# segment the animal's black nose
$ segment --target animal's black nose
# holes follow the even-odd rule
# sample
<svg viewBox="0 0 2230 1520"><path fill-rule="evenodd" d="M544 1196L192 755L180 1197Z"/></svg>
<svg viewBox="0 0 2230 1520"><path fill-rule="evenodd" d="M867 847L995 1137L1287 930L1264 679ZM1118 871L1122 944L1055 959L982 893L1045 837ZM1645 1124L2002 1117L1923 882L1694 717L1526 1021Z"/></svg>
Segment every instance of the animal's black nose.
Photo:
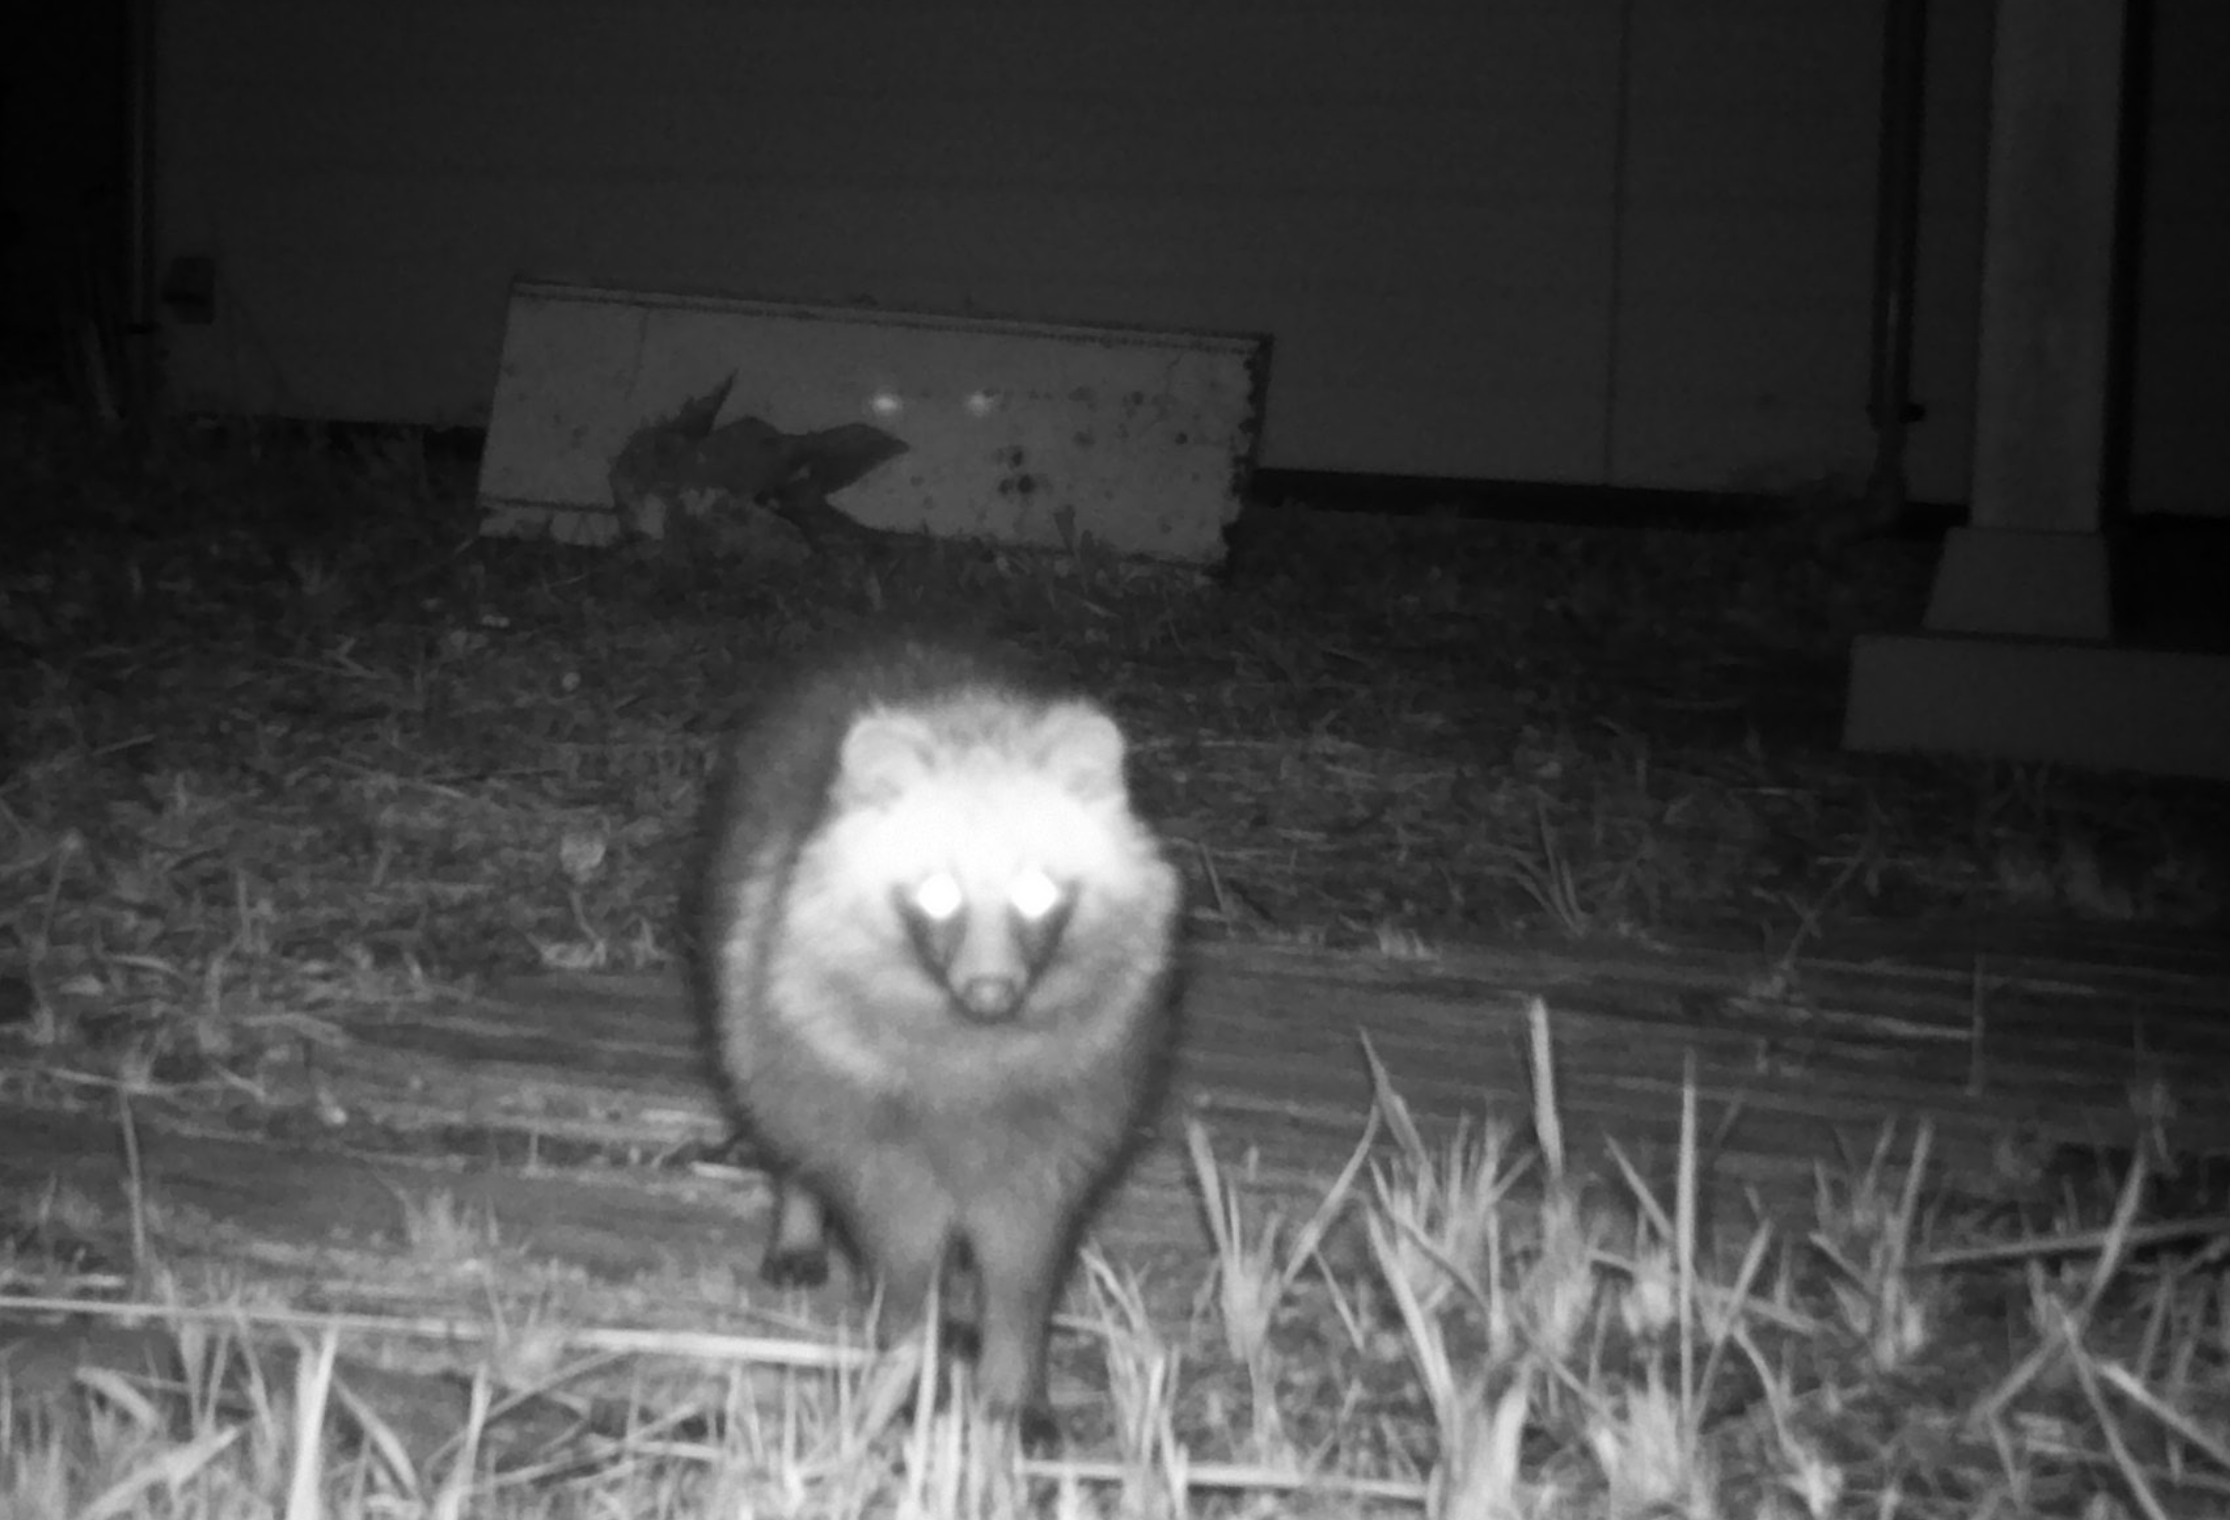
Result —
<svg viewBox="0 0 2230 1520"><path fill-rule="evenodd" d="M981 1022L999 1022L1011 1018L1018 1008L1021 998L1021 984L1014 977L982 976L969 979L957 992L963 1009L971 1018Z"/></svg>

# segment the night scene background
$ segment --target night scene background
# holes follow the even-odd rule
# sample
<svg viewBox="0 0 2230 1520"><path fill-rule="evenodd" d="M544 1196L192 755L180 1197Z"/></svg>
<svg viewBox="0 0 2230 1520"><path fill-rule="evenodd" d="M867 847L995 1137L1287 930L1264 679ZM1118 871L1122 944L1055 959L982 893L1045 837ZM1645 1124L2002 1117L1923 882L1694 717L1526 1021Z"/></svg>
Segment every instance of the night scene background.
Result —
<svg viewBox="0 0 2230 1520"><path fill-rule="evenodd" d="M2230 1514L2229 1312L2230 779L2230 9L2193 0L1142 0L108 1L15 9L0 39L0 1515L743 1514ZM925 626L991 639L1108 706L1129 738L1131 797L1185 880L1181 1037L1169 1089L1071 1282L1052 1350L1057 1449L982 1447L863 1343L852 1284L788 1295L760 1283L765 1159L731 1138L681 988L681 895L719 737L784 667L835 644ZM866 347L682 351L695 388L621 413L641 353L553 389L505 359L522 282L720 309L842 311ZM492 532L489 444L518 395L556 398L534 437L612 439L590 537ZM962 449L876 386L883 360L923 389L1057 442L979 463L1011 500L972 516ZM1146 335L1230 358L1236 389L1115 378ZM913 467L929 532L863 522L846 501ZM1127 522L1205 511L1208 554L1127 554ZM1059 382L943 336L975 325L1039 343Z"/></svg>

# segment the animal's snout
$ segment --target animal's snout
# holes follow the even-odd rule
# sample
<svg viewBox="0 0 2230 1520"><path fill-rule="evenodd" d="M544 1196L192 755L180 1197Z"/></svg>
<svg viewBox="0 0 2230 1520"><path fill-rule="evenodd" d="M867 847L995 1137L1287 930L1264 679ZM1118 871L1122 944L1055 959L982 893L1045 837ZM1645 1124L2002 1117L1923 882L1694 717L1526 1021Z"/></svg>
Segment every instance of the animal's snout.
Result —
<svg viewBox="0 0 2230 1520"><path fill-rule="evenodd" d="M1021 1004L1022 984L1013 977L988 975L970 978L958 990L958 998L964 1012L974 1020L987 1023L1004 1021L1013 1017Z"/></svg>

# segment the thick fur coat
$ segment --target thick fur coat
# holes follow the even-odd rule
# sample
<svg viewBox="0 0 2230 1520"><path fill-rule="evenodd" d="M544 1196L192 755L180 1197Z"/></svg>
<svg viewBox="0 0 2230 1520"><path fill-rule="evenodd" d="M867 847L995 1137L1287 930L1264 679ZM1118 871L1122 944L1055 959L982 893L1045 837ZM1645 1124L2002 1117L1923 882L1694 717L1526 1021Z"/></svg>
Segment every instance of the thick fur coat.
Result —
<svg viewBox="0 0 2230 1520"><path fill-rule="evenodd" d="M1129 801L1124 735L1097 704L1050 690L1007 661L959 646L907 640L808 667L765 702L732 741L708 803L702 865L690 896L697 988L718 1067L740 1118L779 1169L779 1220L762 1270L772 1281L810 1282L825 1274L827 1212L881 1284L887 1329L912 1324L949 1263L973 1269L979 1398L998 1412L1042 1411L1045 1328L1089 1210L1119 1168L1154 1097L1168 1047L1180 880Z"/></svg>

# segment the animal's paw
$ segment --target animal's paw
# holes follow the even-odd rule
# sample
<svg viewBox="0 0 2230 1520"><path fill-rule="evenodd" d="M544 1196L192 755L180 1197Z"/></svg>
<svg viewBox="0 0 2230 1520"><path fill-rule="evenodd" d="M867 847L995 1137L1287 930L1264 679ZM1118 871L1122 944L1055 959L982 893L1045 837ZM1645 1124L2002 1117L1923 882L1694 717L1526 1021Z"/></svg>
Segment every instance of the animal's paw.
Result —
<svg viewBox="0 0 2230 1520"><path fill-rule="evenodd" d="M770 1249L763 1259L760 1269L761 1279L772 1286L784 1288L817 1288L827 1281L829 1273L828 1251L825 1246L816 1245L811 1247L781 1248Z"/></svg>
<svg viewBox="0 0 2230 1520"><path fill-rule="evenodd" d="M972 1363L981 1356L981 1344L979 1326L972 1319L940 1318L938 1334L941 1348L945 1354Z"/></svg>
<svg viewBox="0 0 2230 1520"><path fill-rule="evenodd" d="M1054 1412L1048 1404L1039 1402L1028 1405L1015 1413L1015 1424L1024 1452L1032 1457L1051 1458L1059 1457L1065 1444L1065 1435Z"/></svg>

